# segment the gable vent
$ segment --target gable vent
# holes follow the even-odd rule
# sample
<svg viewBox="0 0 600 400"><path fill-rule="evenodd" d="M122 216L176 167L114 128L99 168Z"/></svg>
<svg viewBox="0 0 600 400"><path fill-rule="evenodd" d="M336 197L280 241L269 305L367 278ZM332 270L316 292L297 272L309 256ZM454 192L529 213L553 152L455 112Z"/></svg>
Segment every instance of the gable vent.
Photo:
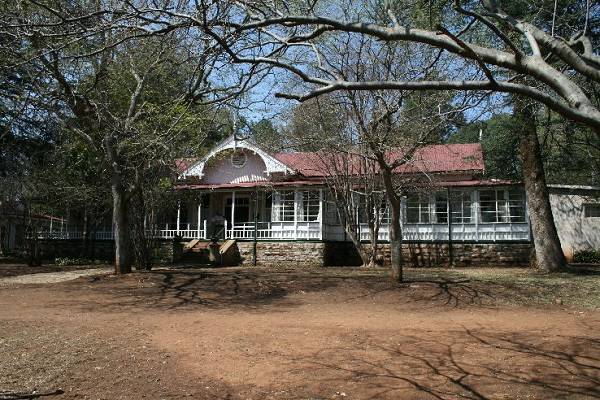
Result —
<svg viewBox="0 0 600 400"><path fill-rule="evenodd" d="M245 152L241 151L236 151L232 153L231 158L231 164L236 168L243 168L246 164L247 160L247 156Z"/></svg>

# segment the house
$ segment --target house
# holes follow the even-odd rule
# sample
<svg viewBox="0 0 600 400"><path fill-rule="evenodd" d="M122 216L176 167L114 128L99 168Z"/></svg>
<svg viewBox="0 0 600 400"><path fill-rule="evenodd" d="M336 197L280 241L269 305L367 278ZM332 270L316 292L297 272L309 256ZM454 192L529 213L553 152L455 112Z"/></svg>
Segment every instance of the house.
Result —
<svg viewBox="0 0 600 400"><path fill-rule="evenodd" d="M232 136L215 146L205 157L195 160L179 160L177 164L179 175L176 187L182 199L175 214L159 224L157 235L164 238L180 237L185 240L236 239L242 258L250 260L256 242L256 256L260 261L297 263L309 261L319 264L347 264L351 262L351 248L326 185L328 172L319 166L319 155L315 153L268 153L250 139L238 140ZM483 179L484 167L483 153L480 144L450 144L428 146L417 151L409 162L394 172L408 176L425 176L433 184L429 192L409 194L403 199L401 224L407 259L415 264L446 265L451 262L457 265L501 265L527 264L531 248L530 230L523 185L506 181ZM388 256L389 224L384 221L378 235ZM369 240L370 232L365 223L360 225L360 240Z"/></svg>
<svg viewBox="0 0 600 400"><path fill-rule="evenodd" d="M327 184L331 171L324 167L323 159L335 157L326 154L295 152L271 154L249 139L239 140L232 136L223 140L201 159L181 159L176 161L178 175L175 187L180 199L177 209L155 222L152 234L156 239L159 259L172 260L180 242L185 242L185 249L207 249L211 240L235 242L243 261L257 260L262 263L309 263L321 265L352 265L361 261L342 225ZM532 244L524 190L521 183L483 178L485 168L481 144L430 145L417 151L409 161L394 171L404 179L427 180L424 190L409 191L402 200L400 224L402 228L404 258L412 265L443 266L527 265L531 254ZM569 262L578 251L600 249L600 188L587 186L550 185L551 204L563 250ZM38 231L49 256L80 253L84 235L93 242L95 256L109 259L113 253L112 233L108 227L85 235L73 223L41 215ZM25 239L22 214L20 223L4 209L4 218L0 212L0 231L4 250ZM389 216L385 213L378 235L385 258L389 259ZM361 241L370 241L370 231L360 212L356 215ZM402 157L402 152L394 152L389 157Z"/></svg>
<svg viewBox="0 0 600 400"><path fill-rule="evenodd" d="M47 237L49 233L53 234L57 232L66 231L66 227L62 218L38 213L32 213L28 211L23 203L18 200L0 200L0 255L5 255L23 251L26 244L25 240L27 235L26 226L34 227L39 234Z"/></svg>
<svg viewBox="0 0 600 400"><path fill-rule="evenodd" d="M576 253L589 250L600 250L600 187L573 185L549 185L550 200L555 223L566 259L570 262L574 260Z"/></svg>

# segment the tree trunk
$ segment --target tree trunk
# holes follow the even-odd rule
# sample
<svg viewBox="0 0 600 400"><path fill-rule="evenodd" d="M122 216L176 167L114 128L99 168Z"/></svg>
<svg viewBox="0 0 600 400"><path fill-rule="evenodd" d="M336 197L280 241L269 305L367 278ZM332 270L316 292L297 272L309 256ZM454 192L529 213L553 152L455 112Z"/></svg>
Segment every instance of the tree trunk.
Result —
<svg viewBox="0 0 600 400"><path fill-rule="evenodd" d="M389 228L390 242L390 250L392 274L392 279L397 282L403 282L403 265L402 242L402 233L400 223L400 202L395 199L390 201L390 224Z"/></svg>
<svg viewBox="0 0 600 400"><path fill-rule="evenodd" d="M527 204L535 250L535 261L531 263L541 270L547 272L558 271L566 267L565 259L562 250L552 214L548 190L546 183L540 145L536 129L535 115L531 107L524 105L522 99L516 99L515 114L519 118L522 129L522 136L520 144L520 151L522 160L524 185L527 197Z"/></svg>
<svg viewBox="0 0 600 400"><path fill-rule="evenodd" d="M401 202L400 197L395 193L395 189L393 181L393 173L387 165L383 156L381 153L378 157L379 165L382 171L385 189L390 208L390 223L389 227L390 249L390 253L392 273L392 279L396 282L403 282L403 265L402 242L402 232L400 224L401 212L400 214Z"/></svg>
<svg viewBox="0 0 600 400"><path fill-rule="evenodd" d="M115 249L115 274L122 274L130 273L132 268L131 263L131 245L129 233L128 218L128 211L126 193L122 181L121 176L115 173L112 178L111 187L113 202L113 225Z"/></svg>

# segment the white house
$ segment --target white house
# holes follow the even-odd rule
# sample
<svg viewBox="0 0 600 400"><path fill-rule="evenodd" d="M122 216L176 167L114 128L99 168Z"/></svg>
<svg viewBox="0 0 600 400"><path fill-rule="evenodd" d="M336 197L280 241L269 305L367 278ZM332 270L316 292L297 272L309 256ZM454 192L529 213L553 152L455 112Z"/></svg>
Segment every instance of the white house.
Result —
<svg viewBox="0 0 600 400"><path fill-rule="evenodd" d="M178 160L179 177L176 187L188 201L182 202L174 216L159 226L158 233L160 237L208 240L212 237L237 240L243 253L247 242L258 241L265 254L289 253L292 262L296 253L304 258L303 248L316 248L326 254L336 250L336 243L349 241L338 218L335 205L329 198L326 182L327 173L321 166L322 154L297 152L271 154L263 150L251 140L237 140L232 136L221 142L204 157L197 160ZM435 189L426 194L416 193L403 199L401 223L405 242L419 249L420 256L430 257L433 249L447 259L449 243L459 258L467 263L479 261L481 257L473 258L473 254L484 255L488 249L498 255L497 259L484 257L484 262L523 262L529 256L530 232L522 185L504 181L482 179L484 168L483 156L480 144L451 144L429 146L419 150L408 163L398 169L397 173L427 176L434 184ZM388 223L384 223L379 232L380 241L385 242L389 239ZM366 224L362 224L360 234L361 240L368 240L370 234ZM329 244L327 246L311 246L309 242Z"/></svg>

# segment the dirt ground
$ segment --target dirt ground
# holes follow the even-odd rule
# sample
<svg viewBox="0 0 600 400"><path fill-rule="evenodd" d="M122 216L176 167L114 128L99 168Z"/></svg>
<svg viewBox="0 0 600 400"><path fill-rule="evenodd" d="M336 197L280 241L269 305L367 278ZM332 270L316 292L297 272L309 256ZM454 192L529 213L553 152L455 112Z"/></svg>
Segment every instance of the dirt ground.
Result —
<svg viewBox="0 0 600 400"><path fill-rule="evenodd" d="M247 268L159 270L120 277L110 275L88 276L61 283L0 287L0 399L34 398L49 399L492 399L600 399L600 310L563 303L565 283L543 295L550 301L535 303L539 289L522 270L504 270L491 274L503 278L483 280L490 272L483 270L456 271L408 270L408 284L392 285L383 271L339 268L299 269ZM510 276L520 276L528 285L502 284Z"/></svg>

